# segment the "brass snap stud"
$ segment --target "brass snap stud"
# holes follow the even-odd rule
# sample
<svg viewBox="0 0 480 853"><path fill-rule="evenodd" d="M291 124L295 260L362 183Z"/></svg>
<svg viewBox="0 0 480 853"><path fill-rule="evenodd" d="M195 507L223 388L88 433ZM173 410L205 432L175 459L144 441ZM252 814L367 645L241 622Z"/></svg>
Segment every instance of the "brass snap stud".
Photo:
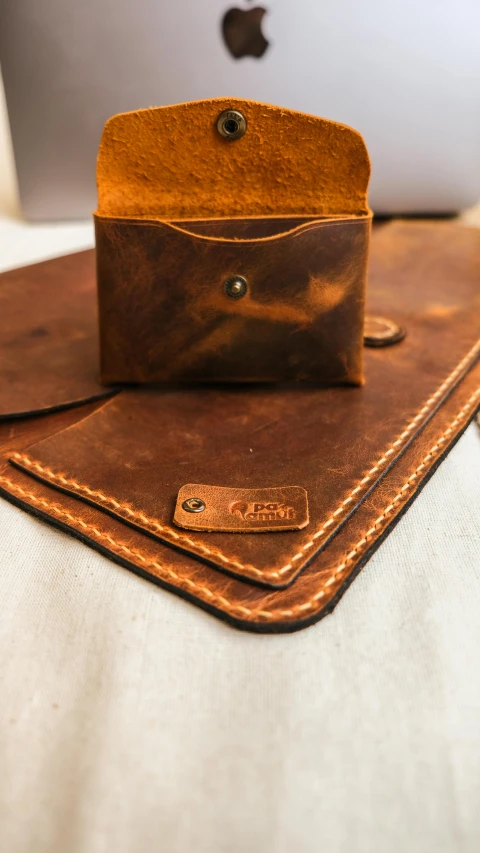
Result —
<svg viewBox="0 0 480 853"><path fill-rule="evenodd" d="M402 341L406 335L406 330L391 320L383 317L373 316L366 316L364 328L364 345L368 347L385 347L393 345Z"/></svg>
<svg viewBox="0 0 480 853"><path fill-rule="evenodd" d="M182 502L182 507L186 512L193 513L197 513L205 511L206 506L205 502L201 498L192 497Z"/></svg>
<svg viewBox="0 0 480 853"><path fill-rule="evenodd" d="M229 140L237 140L245 134L247 127L247 123L245 117L241 112L234 110L224 110L219 116L217 120L217 129L221 136Z"/></svg>
<svg viewBox="0 0 480 853"><path fill-rule="evenodd" d="M223 288L226 295L233 299L241 299L246 293L248 288L247 281L241 276L236 275L228 278L224 283Z"/></svg>

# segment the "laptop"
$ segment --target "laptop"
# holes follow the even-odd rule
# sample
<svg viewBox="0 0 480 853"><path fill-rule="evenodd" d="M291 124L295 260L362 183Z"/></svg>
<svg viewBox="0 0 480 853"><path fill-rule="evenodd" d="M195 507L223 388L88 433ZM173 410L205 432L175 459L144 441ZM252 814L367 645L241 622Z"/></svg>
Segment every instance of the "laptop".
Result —
<svg viewBox="0 0 480 853"><path fill-rule="evenodd" d="M0 59L6 94L22 205L25 216L32 220L67 219L88 217L96 204L95 159L105 119L118 112L216 96L246 97L318 115L353 126L364 135L372 160L370 203L377 214L451 213L476 202L480 196L480 3L476 0L265 0L46 0L0 0Z"/></svg>

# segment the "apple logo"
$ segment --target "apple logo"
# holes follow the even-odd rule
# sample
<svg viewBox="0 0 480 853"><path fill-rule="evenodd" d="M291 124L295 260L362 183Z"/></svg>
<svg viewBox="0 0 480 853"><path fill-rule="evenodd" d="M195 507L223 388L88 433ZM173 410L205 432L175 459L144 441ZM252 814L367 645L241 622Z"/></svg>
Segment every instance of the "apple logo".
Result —
<svg viewBox="0 0 480 853"><path fill-rule="evenodd" d="M262 33L262 21L267 11L264 7L258 7L243 9L234 7L227 10L222 19L222 28L223 38L227 48L235 59L239 59L248 56L259 58L263 56L269 46L269 42Z"/></svg>

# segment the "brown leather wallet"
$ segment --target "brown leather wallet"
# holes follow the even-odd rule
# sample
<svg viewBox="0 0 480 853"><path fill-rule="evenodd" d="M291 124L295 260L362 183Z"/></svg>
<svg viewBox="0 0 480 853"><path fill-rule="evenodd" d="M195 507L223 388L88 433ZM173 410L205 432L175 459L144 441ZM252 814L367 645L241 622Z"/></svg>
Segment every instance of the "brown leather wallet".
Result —
<svg viewBox="0 0 480 853"><path fill-rule="evenodd" d="M98 207L95 218L101 347L101 379L106 383L141 383L173 381L232 382L294 381L327 384L361 384L366 267L371 218L366 196L371 164L360 134L344 125L284 109L244 100L215 99L116 115L105 125L97 165Z"/></svg>
<svg viewBox="0 0 480 853"><path fill-rule="evenodd" d="M141 389L124 391L106 403L95 403L95 410L49 438L47 430L29 447L9 441L9 461L0 478L0 489L8 499L74 535L122 565L193 602L239 628L257 632L287 632L306 627L331 611L349 584L400 517L478 409L480 402L480 232L451 223L395 223L385 226L373 235L368 300L369 315L386 317L407 335L393 347L374 347L365 351L366 383L360 387L267 386Z"/></svg>

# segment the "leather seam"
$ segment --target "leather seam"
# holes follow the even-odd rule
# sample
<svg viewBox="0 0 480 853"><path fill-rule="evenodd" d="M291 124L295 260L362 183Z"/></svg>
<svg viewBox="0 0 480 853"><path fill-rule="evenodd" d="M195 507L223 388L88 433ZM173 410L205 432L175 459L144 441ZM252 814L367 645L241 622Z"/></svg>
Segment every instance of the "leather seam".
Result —
<svg viewBox="0 0 480 853"><path fill-rule="evenodd" d="M214 557L231 566L262 579L267 578L281 578L296 569L295 565L316 542L349 508L372 479L380 470L408 437L417 424L435 403L457 375L480 350L480 339L471 349L430 397L403 431L339 505L327 520L284 566L274 571L266 571L249 564L243 564L239 561L227 556L217 549L211 549L204 545L196 542L184 534L179 534L168 525L162 524L158 519L150 518L141 511L121 503L114 498L64 475L53 471L39 462L30 458L27 454L13 453L11 458L28 467L36 469L52 482L56 481L66 487L71 487L92 497L98 497L102 502L111 504L114 510L123 510L130 516L137 519L150 528L169 535L179 543L183 542L190 546L196 553L200 552L208 556Z"/></svg>
<svg viewBox="0 0 480 853"><path fill-rule="evenodd" d="M188 237L212 243L242 246L248 244L262 245L266 243L294 238L308 232L314 228L331 226L340 224L347 225L358 223L371 223L372 214L351 214L341 215L336 219L314 219L310 222L306 222L286 231L266 237L252 238L228 238L198 234L173 224L173 221L166 219L152 220L105 217L99 214L95 214L98 221L107 225L112 224L129 225L160 228L164 227ZM262 219L270 219L266 217L252 217Z"/></svg>
<svg viewBox="0 0 480 853"><path fill-rule="evenodd" d="M176 540L186 543L192 547L208 555L214 556L228 563L241 569L249 569L260 574L262 571L252 566L246 566L227 557L220 552L196 542L184 534L179 534L167 525L162 525L158 519L148 517L142 512L124 503L121 503L111 496L105 494L100 490L94 490L72 478L66 477L62 474L54 472L51 468L42 465L37 461L30 458L27 454L13 453L11 457L21 464L39 471L46 479L74 489L109 504L116 510L122 510L133 519L137 519L150 528L154 528L160 532L169 534Z"/></svg>
<svg viewBox="0 0 480 853"><path fill-rule="evenodd" d="M395 508L395 504L402 500L414 482L427 466L428 461L433 460L442 446L466 413L480 397L480 387L470 397L441 435L432 446L419 464L384 510L344 559L335 569L327 580L311 599L304 603L285 610L256 610L233 603L224 597L215 593L208 587L198 583L162 565L141 552L130 548L96 527L87 523L58 506L25 490L4 476L0 476L0 482L5 483L11 490L28 498L36 504L43 506L79 525L85 530L91 531L100 539L104 539L117 548L133 557L137 557L147 566L151 566L177 581L184 581L188 587L197 589L204 593L209 600L216 600L229 610L235 610L251 617L261 616L268 618L292 618L297 614L312 610L325 595L327 590L359 555L359 551L367 545L374 534L378 533L378 527Z"/></svg>

